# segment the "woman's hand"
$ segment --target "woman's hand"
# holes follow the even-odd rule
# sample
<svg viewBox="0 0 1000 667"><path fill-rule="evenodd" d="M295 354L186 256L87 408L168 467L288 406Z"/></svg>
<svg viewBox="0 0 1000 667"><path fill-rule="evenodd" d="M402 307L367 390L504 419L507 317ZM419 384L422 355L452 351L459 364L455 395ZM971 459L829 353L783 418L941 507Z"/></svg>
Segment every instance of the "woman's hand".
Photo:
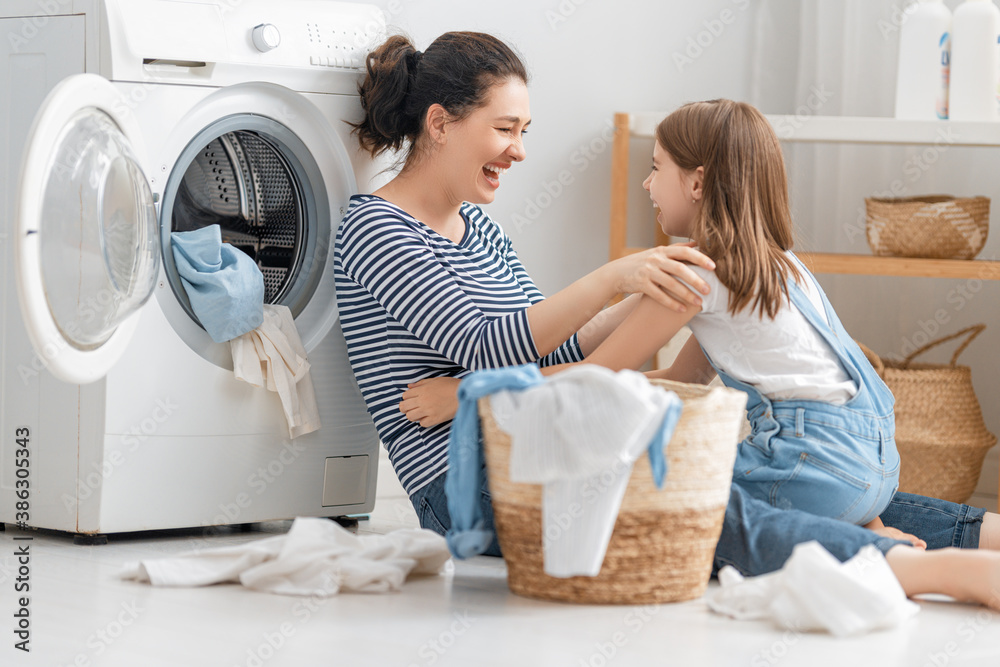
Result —
<svg viewBox="0 0 1000 667"><path fill-rule="evenodd" d="M410 422L418 422L421 426L426 428L440 424L453 419L458 409L457 390L461 379L449 377L427 378L408 385L407 391L402 394L400 409Z"/></svg>
<svg viewBox="0 0 1000 667"><path fill-rule="evenodd" d="M618 259L606 266L614 272L615 287L618 291L628 293L644 293L665 307L678 312L685 312L687 305L701 307L701 299L684 282L705 294L709 294L709 287L686 263L694 264L709 270L715 270L715 262L694 248L694 241L658 247Z"/></svg>

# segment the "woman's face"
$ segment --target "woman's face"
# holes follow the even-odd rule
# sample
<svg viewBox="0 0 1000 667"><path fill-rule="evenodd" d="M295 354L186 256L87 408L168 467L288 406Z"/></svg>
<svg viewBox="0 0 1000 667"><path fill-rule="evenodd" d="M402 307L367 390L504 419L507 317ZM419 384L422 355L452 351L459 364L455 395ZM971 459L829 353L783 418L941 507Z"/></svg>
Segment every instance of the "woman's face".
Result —
<svg viewBox="0 0 1000 667"><path fill-rule="evenodd" d="M513 78L493 86L487 97L486 103L461 120L450 124L441 157L445 162L452 194L459 200L479 204L492 203L506 171L513 163L525 159L523 136L530 121L530 113L527 87L521 80Z"/></svg>
<svg viewBox="0 0 1000 667"><path fill-rule="evenodd" d="M696 186L696 173L684 171L674 162L667 151L657 141L654 147L652 171L643 184L643 188L650 193L650 197L657 212L657 221L664 233L670 236L689 238L691 226L697 211L700 191Z"/></svg>

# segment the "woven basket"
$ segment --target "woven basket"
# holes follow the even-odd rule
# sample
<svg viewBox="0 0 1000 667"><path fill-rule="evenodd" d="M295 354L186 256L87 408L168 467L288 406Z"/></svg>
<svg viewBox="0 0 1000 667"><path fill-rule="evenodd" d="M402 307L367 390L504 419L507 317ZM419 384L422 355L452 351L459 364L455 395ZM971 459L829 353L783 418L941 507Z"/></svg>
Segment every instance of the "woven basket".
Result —
<svg viewBox="0 0 1000 667"><path fill-rule="evenodd" d="M896 442L901 458L900 491L962 503L968 500L976 488L986 453L997 442L997 438L987 430L972 383L970 367L956 364L957 358L986 326L980 324L931 342L917 350L901 362L885 360L861 345L862 349L895 397ZM954 353L949 365L912 363L915 357L938 345L969 333L969 336Z"/></svg>
<svg viewBox="0 0 1000 667"><path fill-rule="evenodd" d="M867 216L866 232L869 245L875 255L947 259L973 259L984 247L988 236L990 200L986 197L958 198L943 195L905 198L869 198L865 199Z"/></svg>
<svg viewBox="0 0 1000 667"><path fill-rule="evenodd" d="M508 584L512 592L527 597L589 604L644 604L689 600L703 595L707 585L729 495L738 434L745 406L746 394L732 390L660 381L651 382L677 393L684 402L681 416L667 448L668 474L663 490L656 489L647 456L641 456L634 466L601 569L596 577L553 578L544 573L542 538L542 486L509 481L510 438L494 421L487 398L479 403L491 495L499 542L508 567Z"/></svg>

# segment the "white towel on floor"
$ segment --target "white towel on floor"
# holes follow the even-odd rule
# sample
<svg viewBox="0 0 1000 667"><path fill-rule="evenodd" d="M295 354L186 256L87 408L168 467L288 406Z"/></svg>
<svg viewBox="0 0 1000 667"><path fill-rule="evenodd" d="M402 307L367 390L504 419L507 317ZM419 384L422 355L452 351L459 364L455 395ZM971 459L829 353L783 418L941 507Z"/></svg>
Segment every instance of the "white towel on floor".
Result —
<svg viewBox="0 0 1000 667"><path fill-rule="evenodd" d="M341 591L384 592L399 590L409 574L437 574L450 557L444 538L432 531L421 529L400 529L385 535L355 535L331 520L319 518L297 518L287 534L260 540L243 545L193 552L170 558L154 559L126 564L120 577L158 586L197 586L238 582L249 588L265 592L289 595L329 597Z"/></svg>
<svg viewBox="0 0 1000 667"><path fill-rule="evenodd" d="M645 453L671 405L679 401L676 395L650 384L643 374L628 370L617 372L598 366L588 365L573 367L551 377L549 381L519 392L501 391L491 397L491 407L498 426L511 436L510 480L543 485L543 540L545 573L553 577L595 576L599 573L635 460Z"/></svg>
<svg viewBox="0 0 1000 667"><path fill-rule="evenodd" d="M881 552L872 545L866 546L847 562L842 563L817 542L811 541L797 546L782 569L766 575L744 579L734 568L726 566L719 573L721 588L709 595L707 602L713 611L741 620L771 619L780 626L794 631L826 631L837 636L849 636L897 626L917 613L919 606L909 601Z"/></svg>
<svg viewBox="0 0 1000 667"><path fill-rule="evenodd" d="M278 394L289 429L289 437L293 438L318 430L321 426L312 380L309 372L310 366L289 307L265 304L263 325L254 330L231 340L235 377L257 387L264 387Z"/></svg>

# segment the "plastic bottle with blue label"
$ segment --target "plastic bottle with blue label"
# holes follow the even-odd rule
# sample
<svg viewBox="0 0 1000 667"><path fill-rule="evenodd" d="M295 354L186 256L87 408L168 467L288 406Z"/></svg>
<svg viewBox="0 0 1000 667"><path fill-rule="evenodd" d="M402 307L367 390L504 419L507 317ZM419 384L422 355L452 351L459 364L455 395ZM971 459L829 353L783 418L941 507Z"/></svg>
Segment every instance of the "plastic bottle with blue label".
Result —
<svg viewBox="0 0 1000 667"><path fill-rule="evenodd" d="M998 98L1000 83L1000 9L990 0L967 0L954 11L952 29L951 78L949 96L949 118L958 121L1000 121L1000 104Z"/></svg>
<svg viewBox="0 0 1000 667"><path fill-rule="evenodd" d="M895 118L904 119L931 120L948 118L949 104L950 34L953 15L941 0L922 0L907 8L901 28L896 94Z"/></svg>

